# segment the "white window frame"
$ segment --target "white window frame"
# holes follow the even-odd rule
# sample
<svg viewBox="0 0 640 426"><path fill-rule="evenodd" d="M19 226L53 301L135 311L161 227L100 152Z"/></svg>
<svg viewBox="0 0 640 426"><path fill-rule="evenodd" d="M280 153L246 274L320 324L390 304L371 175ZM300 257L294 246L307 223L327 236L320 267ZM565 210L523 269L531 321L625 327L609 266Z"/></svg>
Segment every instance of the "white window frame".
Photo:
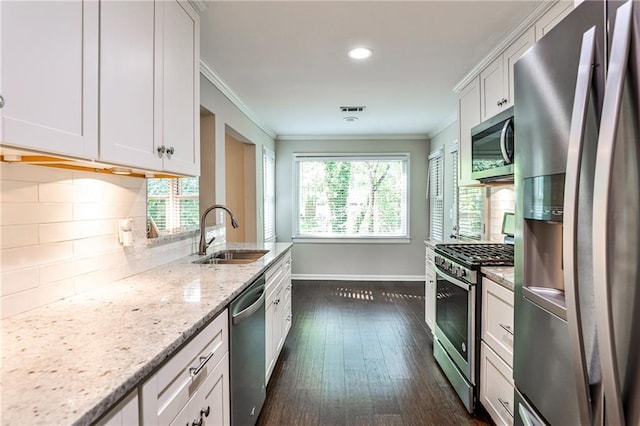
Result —
<svg viewBox="0 0 640 426"><path fill-rule="evenodd" d="M440 241L444 240L444 186L445 166L444 147L441 146L430 153L428 159L427 190L427 198L429 202L429 240ZM432 179L432 169L437 166L440 162L440 168L436 171L437 177L435 184Z"/></svg>
<svg viewBox="0 0 640 426"><path fill-rule="evenodd" d="M264 241L268 242L276 240L276 233L275 229L276 225L275 216L276 218L275 206L275 152L265 146L263 149L263 223ZM271 161L272 173L270 177L268 174L268 162ZM272 232L268 233L269 228ZM269 226L269 222L271 222L271 226Z"/></svg>
<svg viewBox="0 0 640 426"><path fill-rule="evenodd" d="M411 182L410 166L411 162L410 153L406 152L392 152L390 153L294 153L292 163L293 201L292 240L297 243L366 243L378 243L387 244L391 243L406 244L411 243L410 232L410 194ZM404 223L405 235L399 236L344 236L344 237L332 235L333 236L311 235L298 233L299 204L299 189L300 183L298 174L299 168L299 161L310 160L365 161L368 159L375 160L403 160L406 164L406 200L404 208L405 212L403 216Z"/></svg>
<svg viewBox="0 0 640 426"><path fill-rule="evenodd" d="M179 201L181 200L194 199L199 200L199 189L197 194L178 195L178 178L166 178L168 181L168 195L151 195L147 193L147 206L150 199L155 199L166 200L165 207L166 229L160 231L160 235L175 234L183 232L187 232L198 228L184 229L180 227L179 206Z"/></svg>

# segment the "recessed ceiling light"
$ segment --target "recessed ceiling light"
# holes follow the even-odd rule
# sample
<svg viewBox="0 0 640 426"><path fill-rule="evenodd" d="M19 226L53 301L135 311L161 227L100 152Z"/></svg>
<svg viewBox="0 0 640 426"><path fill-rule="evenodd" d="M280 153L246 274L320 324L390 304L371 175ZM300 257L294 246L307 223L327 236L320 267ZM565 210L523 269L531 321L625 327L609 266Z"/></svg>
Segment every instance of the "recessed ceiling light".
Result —
<svg viewBox="0 0 640 426"><path fill-rule="evenodd" d="M348 56L354 59L364 59L368 58L372 55L373 51L369 48L363 47L359 47L353 49L348 52Z"/></svg>
<svg viewBox="0 0 640 426"><path fill-rule="evenodd" d="M343 120L347 122L354 122L358 120L358 117L348 116L350 117L344 117Z"/></svg>

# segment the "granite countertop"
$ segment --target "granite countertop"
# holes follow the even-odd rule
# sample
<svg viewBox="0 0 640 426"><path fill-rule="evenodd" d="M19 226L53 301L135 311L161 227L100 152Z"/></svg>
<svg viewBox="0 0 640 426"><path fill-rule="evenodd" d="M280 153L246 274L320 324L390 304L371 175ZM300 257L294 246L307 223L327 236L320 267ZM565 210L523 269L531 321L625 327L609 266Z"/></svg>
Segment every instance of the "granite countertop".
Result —
<svg viewBox="0 0 640 426"><path fill-rule="evenodd" d="M109 408L134 389L186 341L199 331L229 304L232 299L276 261L291 247L291 243L241 243L216 248L266 249L270 252L254 263L242 265L209 265L191 264L201 256L193 255L154 269L118 281L109 286L85 293L18 315L2 320L1 413L2 424L90 424L106 413Z"/></svg>
<svg viewBox="0 0 640 426"><path fill-rule="evenodd" d="M512 291L514 290L514 267L496 266L482 266L481 269L481 273L491 280L499 284Z"/></svg>

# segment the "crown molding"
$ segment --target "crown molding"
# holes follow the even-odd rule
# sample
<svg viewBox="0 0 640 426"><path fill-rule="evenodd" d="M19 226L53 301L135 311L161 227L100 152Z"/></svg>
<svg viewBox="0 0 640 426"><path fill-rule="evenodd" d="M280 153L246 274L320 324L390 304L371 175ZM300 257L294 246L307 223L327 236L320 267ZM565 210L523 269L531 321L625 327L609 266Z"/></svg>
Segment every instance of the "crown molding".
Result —
<svg viewBox="0 0 640 426"><path fill-rule="evenodd" d="M451 125L455 123L457 120L457 112L454 111L454 112L443 120L435 130L428 135L429 139L433 139L435 137Z"/></svg>
<svg viewBox="0 0 640 426"><path fill-rule="evenodd" d="M346 135L336 135L332 134L330 135L278 135L275 141L284 140L390 140L428 140L428 134L374 134L368 135L364 134Z"/></svg>
<svg viewBox="0 0 640 426"><path fill-rule="evenodd" d="M454 93L459 93L463 88L479 75L482 70L501 55L503 51L529 29L539 18L556 4L560 0L553 0L551 1L541 1L534 11L529 15L491 50L488 55L475 66L453 89Z"/></svg>
<svg viewBox="0 0 640 426"><path fill-rule="evenodd" d="M188 1L196 10L199 14L202 14L208 7L208 3L204 0L188 0Z"/></svg>
<svg viewBox="0 0 640 426"><path fill-rule="evenodd" d="M259 128L268 136L275 140L277 136L273 130L272 130L259 120L253 112L218 74L214 69L201 58L200 61L200 73L218 89L243 113Z"/></svg>

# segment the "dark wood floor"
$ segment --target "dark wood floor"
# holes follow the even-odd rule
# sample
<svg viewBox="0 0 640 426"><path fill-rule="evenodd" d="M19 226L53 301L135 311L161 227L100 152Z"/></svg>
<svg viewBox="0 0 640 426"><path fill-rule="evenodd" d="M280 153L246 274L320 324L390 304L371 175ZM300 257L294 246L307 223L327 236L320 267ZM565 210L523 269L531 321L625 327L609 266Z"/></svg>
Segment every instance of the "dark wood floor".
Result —
<svg viewBox="0 0 640 426"><path fill-rule="evenodd" d="M294 320L292 328L268 386L268 395L257 425L488 425L486 418L474 418L468 415L433 358L431 337L424 321L424 284L419 282L351 282L329 281L294 281L292 299Z"/></svg>

